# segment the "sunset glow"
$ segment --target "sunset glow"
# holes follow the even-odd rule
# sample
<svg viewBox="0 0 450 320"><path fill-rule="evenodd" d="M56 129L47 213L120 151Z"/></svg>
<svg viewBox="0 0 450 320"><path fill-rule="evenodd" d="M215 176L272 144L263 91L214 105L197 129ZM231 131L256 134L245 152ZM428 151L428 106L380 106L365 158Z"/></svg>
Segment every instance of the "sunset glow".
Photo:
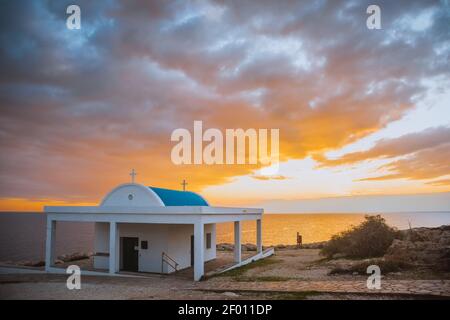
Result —
<svg viewBox="0 0 450 320"><path fill-rule="evenodd" d="M162 1L79 1L83 14L82 29L67 30L65 9L70 1L37 2L8 1L1 10L0 85L0 211L41 211L43 205L96 205L112 187L131 180L128 174L133 167L138 173L136 181L145 185L181 189L182 180L187 178L189 190L199 192L216 205L255 205L296 200L375 195L400 195L441 194L450 199L450 67L449 7L440 1L410 1L408 6L392 1L382 1L382 30L369 30L366 26L368 1L288 2L265 1L254 3L211 1L176 2ZM260 165L176 165L171 160L171 133L178 128L191 128L197 119L206 128L279 129L280 169L274 176L259 174ZM270 210L283 212L283 205L273 205Z"/></svg>

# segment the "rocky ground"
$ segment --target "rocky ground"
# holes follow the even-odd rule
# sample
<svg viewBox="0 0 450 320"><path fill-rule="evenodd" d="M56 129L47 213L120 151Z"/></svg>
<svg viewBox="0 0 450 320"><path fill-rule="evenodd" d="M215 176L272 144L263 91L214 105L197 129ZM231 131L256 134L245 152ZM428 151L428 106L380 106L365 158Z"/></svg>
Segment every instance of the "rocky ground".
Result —
<svg viewBox="0 0 450 320"><path fill-rule="evenodd" d="M146 274L135 277L82 276L82 289L69 291L66 287L66 275L44 274L40 262L27 261L20 263L24 266L21 273L16 272L11 263L6 267L0 267L0 299L7 299L339 299L450 299L450 272L449 268L450 226L444 226L439 228L420 228L404 231L399 239L394 240L386 255L378 259L354 260L337 256L332 259L326 259L320 255L320 248L324 243L306 245L301 248L295 246L281 245L277 246L274 256L199 282L192 282L192 270L188 269L171 275ZM231 263L233 259L233 246L229 244L218 244L217 260L205 264L206 271ZM58 264L62 267L72 264L78 264L83 270L92 268L92 258L89 254L78 253L59 257ZM382 275L381 289L368 289L366 283L368 275L365 271L368 264L379 263ZM244 257L253 254L257 247L251 244L247 244L243 246Z"/></svg>
<svg viewBox="0 0 450 320"><path fill-rule="evenodd" d="M5 273L0 269L0 299L7 299L339 299L415 299L422 298L433 299L450 298L450 277L444 279L432 274L422 274L418 276L412 271L401 273L383 275L380 290L369 290L366 286L367 274L345 274L329 275L330 272L336 265L353 262L342 259L324 261L317 249L287 249L277 251L276 255L241 268L197 282L192 281L192 272L188 270L171 275L146 274L141 277L82 276L81 290L68 290L66 286L67 276L41 273L29 274ZM207 268L211 268L219 262L226 263L233 260L233 252L221 251L218 255L218 261L207 263ZM87 263L90 259L84 259L82 263Z"/></svg>
<svg viewBox="0 0 450 320"><path fill-rule="evenodd" d="M428 268L438 272L450 272L450 225L434 228L416 228L409 230L401 231L402 239L395 239L385 256L386 259L395 259L400 260L416 268Z"/></svg>

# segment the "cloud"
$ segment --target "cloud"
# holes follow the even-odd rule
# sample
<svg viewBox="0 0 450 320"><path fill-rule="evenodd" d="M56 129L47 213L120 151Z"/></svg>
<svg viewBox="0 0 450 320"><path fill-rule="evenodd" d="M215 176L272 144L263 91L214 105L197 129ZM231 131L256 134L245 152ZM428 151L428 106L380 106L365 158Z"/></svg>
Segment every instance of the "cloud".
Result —
<svg viewBox="0 0 450 320"><path fill-rule="evenodd" d="M435 128L430 128L422 132L407 134L397 138L380 140L371 148L369 150L350 153L336 159L328 159L319 155L314 157L320 162L320 166L322 167L352 164L362 161L383 158L391 158L406 155L420 151L440 146L440 145L449 143L450 139L450 127L439 127Z"/></svg>
<svg viewBox="0 0 450 320"><path fill-rule="evenodd" d="M268 176L260 175L255 175L251 176L253 179L262 180L284 180L289 179L288 177L281 175Z"/></svg>
<svg viewBox="0 0 450 320"><path fill-rule="evenodd" d="M385 169L391 173L384 175L362 179L360 181L388 180L393 179L413 179L417 180L432 179L450 174L450 163L448 159L450 159L450 143L442 145L433 148L429 148L418 152L404 159L397 160L389 163L381 167L380 169ZM438 185L443 185L441 181Z"/></svg>
<svg viewBox="0 0 450 320"><path fill-rule="evenodd" d="M434 186L450 186L450 179L442 179L438 180L428 182L426 183Z"/></svg>
<svg viewBox="0 0 450 320"><path fill-rule="evenodd" d="M195 189L228 181L232 176L253 173L255 166L174 166L170 160L170 133L177 128L190 128L194 120L203 120L206 127L227 128L280 128L280 150L282 159L295 159L341 147L376 131L404 115L428 89L420 84L422 78L439 76L449 79L448 12L436 1L408 1L408 5L390 1L380 2L383 12L383 30L372 31L365 28L367 2L319 1L253 1L239 2L207 1L188 3L173 1L78 1L82 11L82 27L81 31L67 30L65 9L71 1L19 1L5 2L0 13L0 163L0 198L56 198L88 202L97 199L113 185L127 179L129 168L137 168L141 182L169 187L179 187L180 180L188 178ZM426 31L409 26L409 20L426 11L434 22L426 25Z"/></svg>
<svg viewBox="0 0 450 320"><path fill-rule="evenodd" d="M363 151L348 153L337 159L328 159L320 155L316 155L315 158L319 163L319 167L327 167L343 165L351 165L363 161L378 159L391 159L400 157L400 159L389 162L378 169L389 173L361 179L358 181L377 181L397 179L406 179L423 180L436 178L450 174L450 164L448 160L450 155L450 127L438 127L427 129L421 132L407 134L397 138L380 140L370 149ZM442 182L433 182L429 184L436 185L445 185L445 180Z"/></svg>

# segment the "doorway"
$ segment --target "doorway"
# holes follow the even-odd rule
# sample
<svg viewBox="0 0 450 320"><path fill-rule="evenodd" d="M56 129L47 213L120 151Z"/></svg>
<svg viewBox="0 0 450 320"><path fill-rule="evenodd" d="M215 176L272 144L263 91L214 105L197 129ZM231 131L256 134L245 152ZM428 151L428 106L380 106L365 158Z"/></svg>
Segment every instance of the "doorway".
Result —
<svg viewBox="0 0 450 320"><path fill-rule="evenodd" d="M138 270L138 257L139 253L137 249L138 247L138 242L139 242L138 238L130 237L122 237L122 261L123 265L122 270L127 271L132 271L137 272Z"/></svg>

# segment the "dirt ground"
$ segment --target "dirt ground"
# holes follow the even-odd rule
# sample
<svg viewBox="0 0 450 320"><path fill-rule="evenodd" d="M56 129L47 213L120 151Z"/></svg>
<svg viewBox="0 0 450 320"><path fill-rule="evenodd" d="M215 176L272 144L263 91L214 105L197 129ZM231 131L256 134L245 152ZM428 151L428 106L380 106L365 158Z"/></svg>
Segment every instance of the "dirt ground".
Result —
<svg viewBox="0 0 450 320"><path fill-rule="evenodd" d="M278 250L274 256L228 272L224 274L211 277L199 282L192 281L192 270L188 269L169 275L143 274L139 277L103 276L81 276L81 290L68 290L66 286L67 275L46 274L39 272L40 268L33 268L34 273L16 273L5 268L0 268L0 299L234 299L382 299L414 299L419 298L442 299L450 299L450 279L432 274L418 274L413 272L391 274L382 277L382 290L375 291L367 289L366 282L368 275L359 274L343 275L327 275L333 267L350 262L345 260L324 261L316 249L302 249L298 250ZM205 264L206 272L232 262L233 252L218 252L217 260ZM80 265L82 269L89 269L91 262L87 260L70 263Z"/></svg>

